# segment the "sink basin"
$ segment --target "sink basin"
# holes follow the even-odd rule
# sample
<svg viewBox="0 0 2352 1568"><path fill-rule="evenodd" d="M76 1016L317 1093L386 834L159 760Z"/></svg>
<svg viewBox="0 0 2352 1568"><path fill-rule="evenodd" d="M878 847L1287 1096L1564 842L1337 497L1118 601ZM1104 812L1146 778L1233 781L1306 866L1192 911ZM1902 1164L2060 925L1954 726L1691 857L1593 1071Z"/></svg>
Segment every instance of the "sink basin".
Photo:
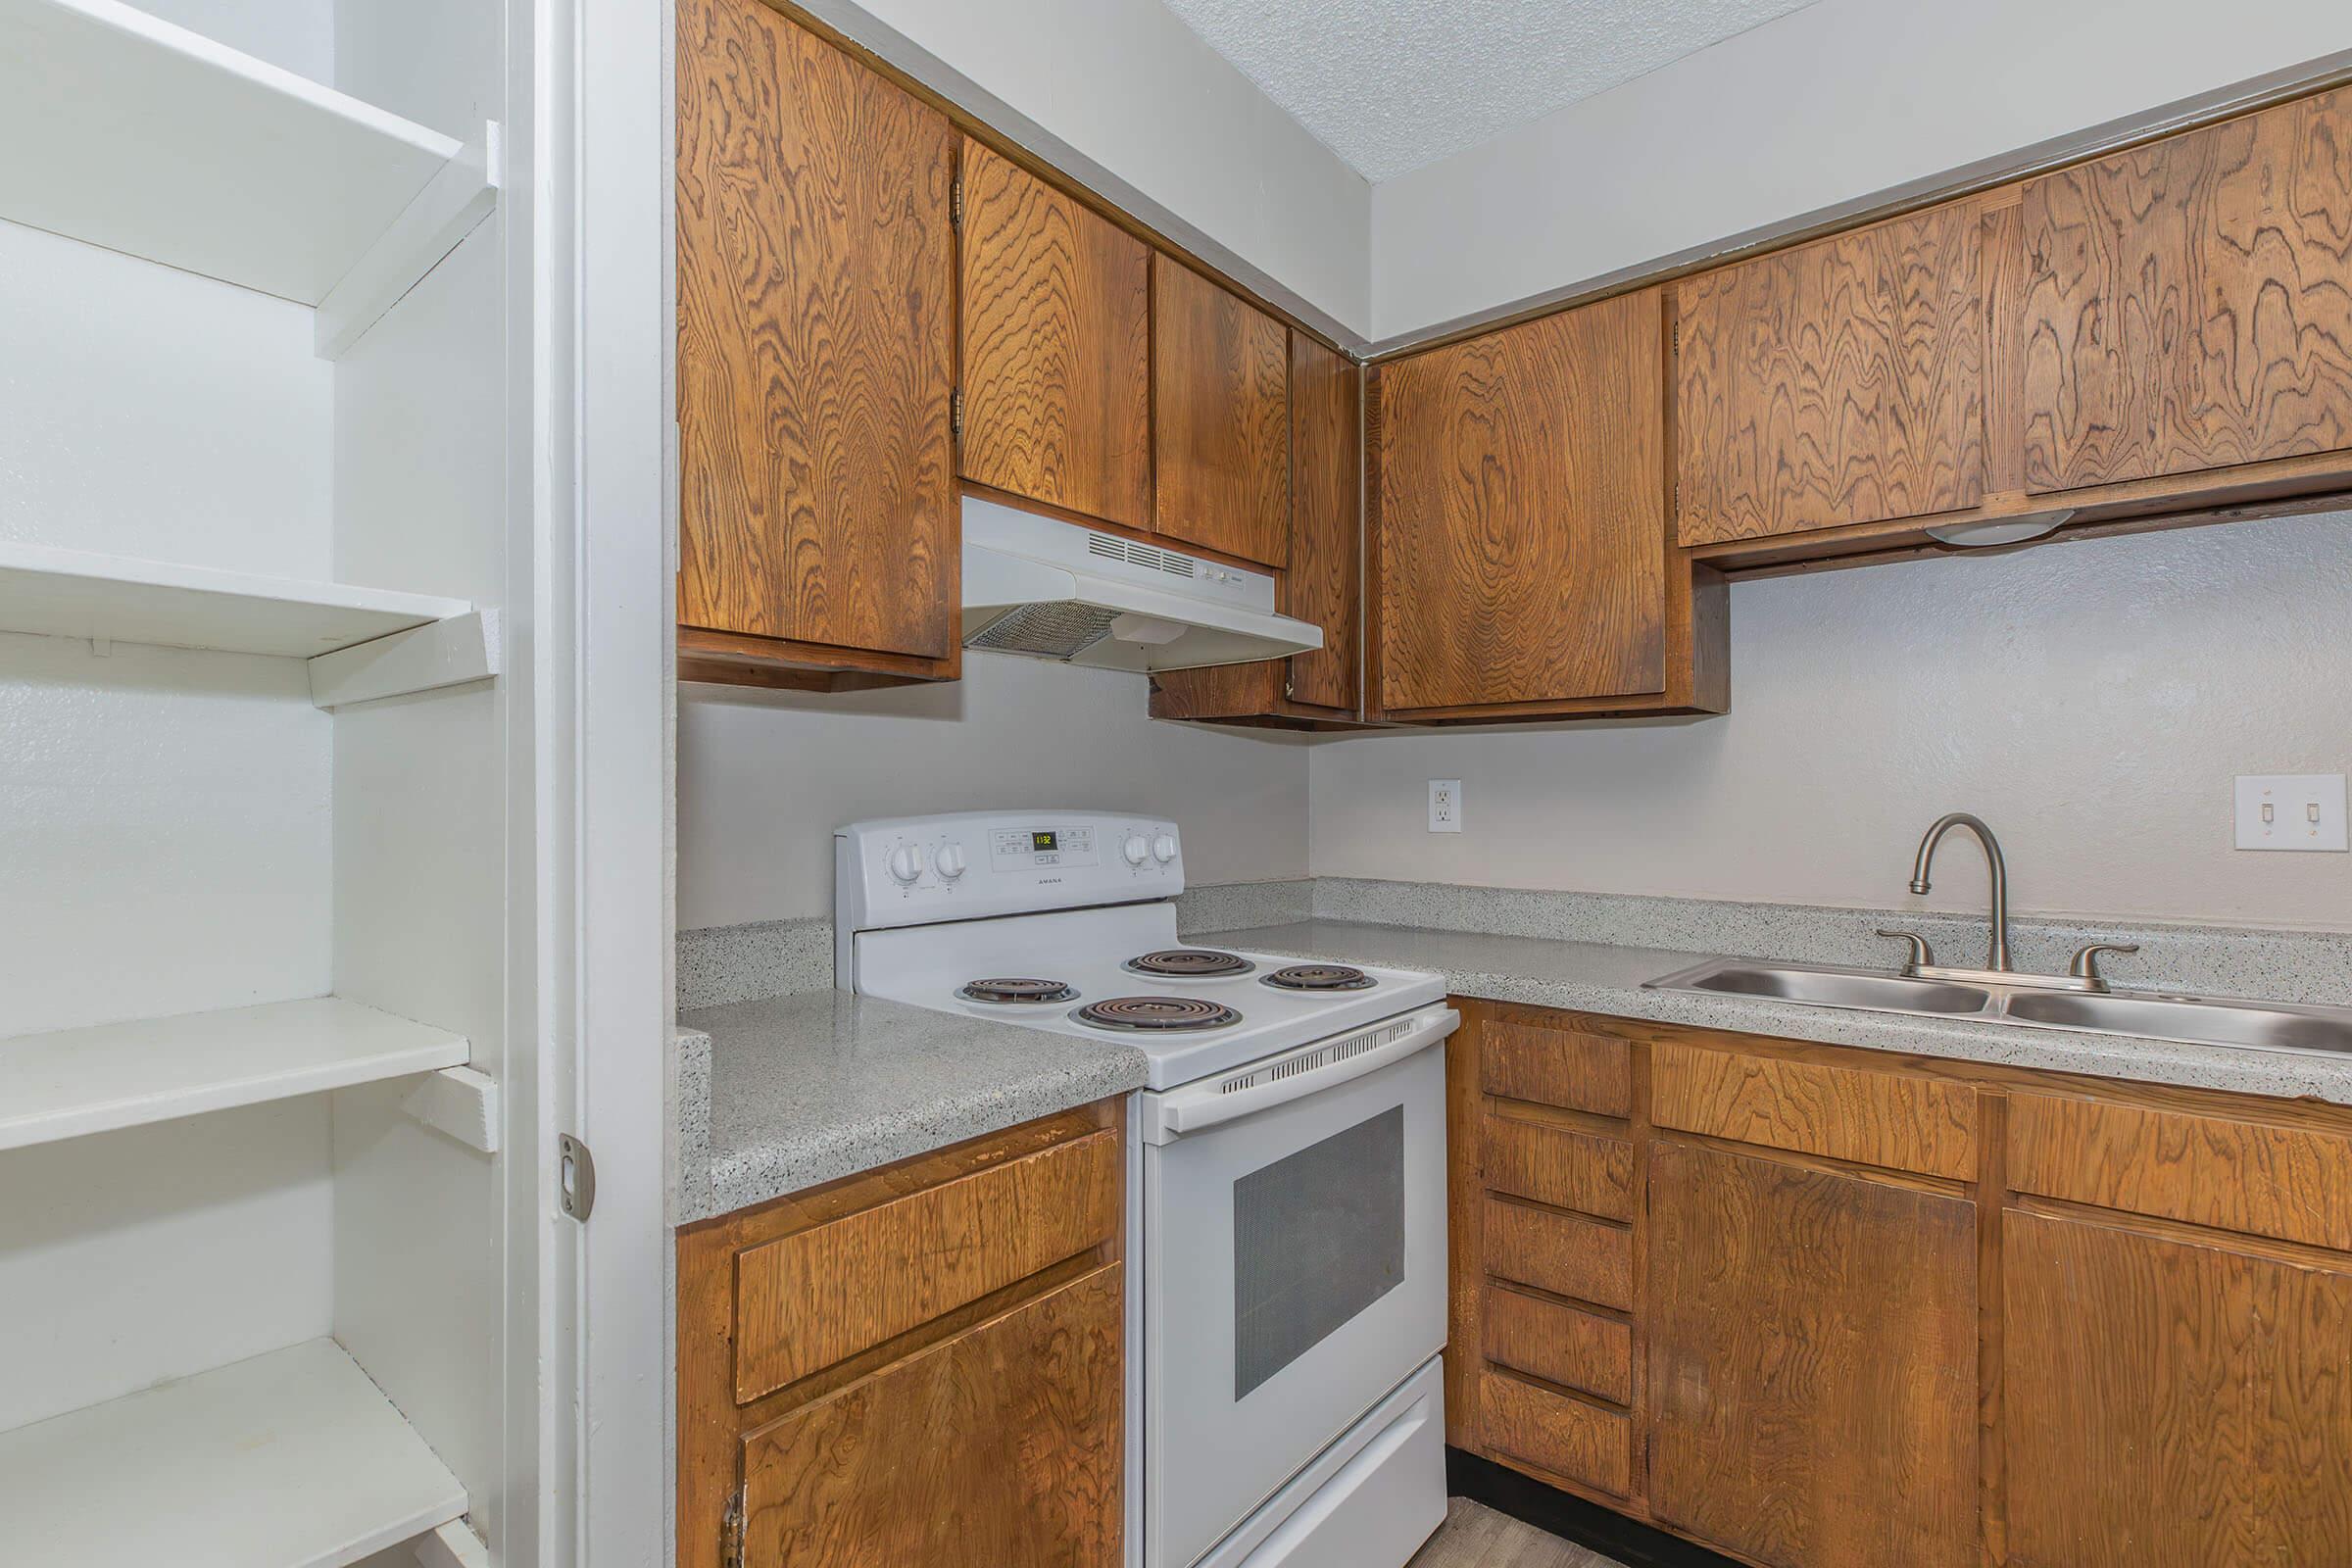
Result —
<svg viewBox="0 0 2352 1568"><path fill-rule="evenodd" d="M1781 965L1741 960L1718 960L1647 983L1652 987L1753 997L1839 1007L1949 1015L1981 1014L1992 1000L1989 991L1965 985L1868 971L1794 964Z"/></svg>
<svg viewBox="0 0 2352 1568"><path fill-rule="evenodd" d="M2352 1053L2352 1014L2340 1010L2118 994L2040 993L2011 996L2003 1008L2009 1020L2044 1026L2113 1032L2186 1042L2306 1052Z"/></svg>

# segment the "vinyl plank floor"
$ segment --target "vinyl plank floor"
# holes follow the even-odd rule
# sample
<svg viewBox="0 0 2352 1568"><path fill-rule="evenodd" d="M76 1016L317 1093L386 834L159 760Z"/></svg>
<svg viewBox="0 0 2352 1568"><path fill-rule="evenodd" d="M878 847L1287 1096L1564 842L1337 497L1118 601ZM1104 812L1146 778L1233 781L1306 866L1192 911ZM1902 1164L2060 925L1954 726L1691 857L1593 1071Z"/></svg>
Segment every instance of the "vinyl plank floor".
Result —
<svg viewBox="0 0 2352 1568"><path fill-rule="evenodd" d="M1446 1521L1409 1563L1407 1568L1622 1568L1612 1560L1475 1502L1458 1497L1450 1499Z"/></svg>

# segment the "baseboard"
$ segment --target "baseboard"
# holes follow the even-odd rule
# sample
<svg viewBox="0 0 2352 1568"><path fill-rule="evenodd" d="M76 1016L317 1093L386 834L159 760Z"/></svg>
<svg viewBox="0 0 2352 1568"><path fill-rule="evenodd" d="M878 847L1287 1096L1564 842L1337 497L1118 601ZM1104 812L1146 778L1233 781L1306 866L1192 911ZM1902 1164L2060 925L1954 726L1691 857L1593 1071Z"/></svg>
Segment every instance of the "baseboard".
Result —
<svg viewBox="0 0 2352 1568"><path fill-rule="evenodd" d="M1507 1467L1449 1446L1446 1449L1447 1494L1475 1501L1634 1568L1741 1568L1734 1560L1550 1487Z"/></svg>

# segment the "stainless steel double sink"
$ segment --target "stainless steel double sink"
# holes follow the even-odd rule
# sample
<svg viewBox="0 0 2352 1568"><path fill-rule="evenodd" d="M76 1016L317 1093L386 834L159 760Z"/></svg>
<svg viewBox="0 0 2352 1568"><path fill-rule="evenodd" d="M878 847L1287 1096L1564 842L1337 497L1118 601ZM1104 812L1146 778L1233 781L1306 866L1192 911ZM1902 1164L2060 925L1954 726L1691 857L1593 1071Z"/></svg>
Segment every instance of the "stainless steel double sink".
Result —
<svg viewBox="0 0 2352 1568"><path fill-rule="evenodd" d="M1645 988L1710 995L1737 996L1848 1009L1965 1019L2022 1027L2099 1032L2189 1043L2295 1053L2352 1054L2352 1009L2158 993L2050 988L2037 977L2021 976L2013 985L1987 979L1959 981L1858 968L1718 958L1645 982Z"/></svg>

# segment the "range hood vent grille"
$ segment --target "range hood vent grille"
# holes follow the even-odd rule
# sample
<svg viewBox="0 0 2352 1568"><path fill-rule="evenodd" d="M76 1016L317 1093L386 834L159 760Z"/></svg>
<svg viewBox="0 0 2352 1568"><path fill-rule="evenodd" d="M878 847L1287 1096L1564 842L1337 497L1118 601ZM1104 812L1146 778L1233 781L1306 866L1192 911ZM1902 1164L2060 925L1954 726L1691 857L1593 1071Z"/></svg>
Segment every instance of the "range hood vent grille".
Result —
<svg viewBox="0 0 2352 1568"><path fill-rule="evenodd" d="M1090 531L1088 547L1091 556L1120 562L1187 579L1195 578L1197 566L1193 559L1148 545Z"/></svg>
<svg viewBox="0 0 2352 1568"><path fill-rule="evenodd" d="M1021 606L964 640L966 647L1067 661L1107 637L1118 612L1080 601L1061 601Z"/></svg>

